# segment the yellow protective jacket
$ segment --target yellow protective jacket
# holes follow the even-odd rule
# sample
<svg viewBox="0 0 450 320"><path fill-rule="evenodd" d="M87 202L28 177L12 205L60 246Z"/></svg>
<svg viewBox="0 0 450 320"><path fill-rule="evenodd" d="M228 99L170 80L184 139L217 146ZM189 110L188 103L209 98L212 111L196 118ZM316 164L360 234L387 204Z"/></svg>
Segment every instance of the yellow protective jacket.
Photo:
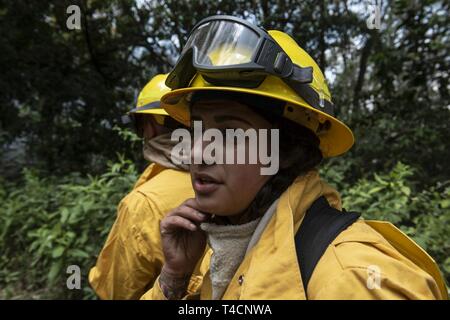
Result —
<svg viewBox="0 0 450 320"><path fill-rule="evenodd" d="M316 266L307 288L309 299L443 299L443 294L433 277L396 250L384 237L362 220L358 220L339 235L329 246ZM266 227L259 241L244 258L223 295L223 299L306 299L302 281L295 247L294 236L300 225L306 211L316 199L323 195L334 208L341 209L340 198L336 191L320 180L317 171L312 171L303 177L297 179L280 198L274 215ZM185 299L211 299L211 281L207 272L196 294L188 294ZM141 299L165 299L157 280L154 287L145 293ZM371 271L374 265L379 269L379 286L371 285L372 278ZM198 264L204 269L209 263L209 254Z"/></svg>
<svg viewBox="0 0 450 320"><path fill-rule="evenodd" d="M189 173L171 169L167 169L158 164L151 164L143 173L136 183L133 190L121 201L118 207L117 217L95 265L89 272L89 281L98 296L102 299L139 299L145 291L152 287L155 280L159 274L163 263L159 226L159 222L167 212L180 205L185 200L194 196Z"/></svg>

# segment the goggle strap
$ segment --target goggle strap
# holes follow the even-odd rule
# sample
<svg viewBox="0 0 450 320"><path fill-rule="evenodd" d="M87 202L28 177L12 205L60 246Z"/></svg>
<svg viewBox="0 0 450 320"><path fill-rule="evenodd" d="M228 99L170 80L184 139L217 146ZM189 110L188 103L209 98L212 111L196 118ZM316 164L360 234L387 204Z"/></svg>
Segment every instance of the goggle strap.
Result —
<svg viewBox="0 0 450 320"><path fill-rule="evenodd" d="M193 65L194 53L194 48L191 48L185 52L180 58L173 69L169 74L167 78L165 83L167 87L171 88L172 90L180 88L184 88L187 87L197 71Z"/></svg>
<svg viewBox="0 0 450 320"><path fill-rule="evenodd" d="M289 79L285 79L286 82L310 105L316 109L326 113L333 116L334 114L334 104L329 101L325 99L321 99L315 90L308 85L310 84L304 84L292 81Z"/></svg>
<svg viewBox="0 0 450 320"><path fill-rule="evenodd" d="M293 72L292 73L289 78L293 81L303 84L308 84L312 82L313 80L313 68L311 67L301 67L297 65L294 64Z"/></svg>

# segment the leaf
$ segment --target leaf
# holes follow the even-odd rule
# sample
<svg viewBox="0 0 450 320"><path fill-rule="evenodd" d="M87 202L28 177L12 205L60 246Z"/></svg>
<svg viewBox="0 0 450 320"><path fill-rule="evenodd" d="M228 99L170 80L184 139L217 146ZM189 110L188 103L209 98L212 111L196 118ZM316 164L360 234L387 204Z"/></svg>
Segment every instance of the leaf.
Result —
<svg viewBox="0 0 450 320"><path fill-rule="evenodd" d="M368 194L373 194L378 192L384 189L384 187L378 186L380 187L375 187L370 190L369 190Z"/></svg>
<svg viewBox="0 0 450 320"><path fill-rule="evenodd" d="M71 251L70 249L69 255L76 258L85 258L85 259L90 257L90 255L86 252L82 250L78 249L72 249Z"/></svg>
<svg viewBox="0 0 450 320"><path fill-rule="evenodd" d="M62 224L66 223L67 219L68 219L69 215L70 214L68 209L67 208L63 208L61 212L61 218L60 220Z"/></svg>
<svg viewBox="0 0 450 320"><path fill-rule="evenodd" d="M47 277L49 283L54 283L58 276L59 276L62 269L62 262L61 260L52 264L52 265Z"/></svg>
<svg viewBox="0 0 450 320"><path fill-rule="evenodd" d="M401 192L407 196L409 197L411 193L411 189L410 188L406 186L402 186L401 188Z"/></svg>
<svg viewBox="0 0 450 320"><path fill-rule="evenodd" d="M450 199L442 199L444 200L440 201L440 206L444 209L448 208L449 206L450 208Z"/></svg>
<svg viewBox="0 0 450 320"><path fill-rule="evenodd" d="M374 179L380 184L384 186L387 186L388 184L388 182L384 181L380 176L375 173L374 175Z"/></svg>
<svg viewBox="0 0 450 320"><path fill-rule="evenodd" d="M56 259L57 258L61 257L65 250L65 248L63 246L59 246L55 248L52 252L52 258Z"/></svg>

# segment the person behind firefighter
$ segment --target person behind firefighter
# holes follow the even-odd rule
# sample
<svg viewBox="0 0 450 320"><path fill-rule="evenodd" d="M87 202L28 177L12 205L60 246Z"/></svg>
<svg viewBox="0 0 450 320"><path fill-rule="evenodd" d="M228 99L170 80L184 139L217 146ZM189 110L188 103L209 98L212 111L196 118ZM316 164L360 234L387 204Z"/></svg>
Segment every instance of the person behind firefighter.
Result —
<svg viewBox="0 0 450 320"><path fill-rule="evenodd" d="M193 196L193 192L187 166L173 163L170 152L174 144L171 140L171 131L182 126L169 117L165 111L160 107L160 97L171 89L165 86L167 75L159 74L152 78L146 85L139 94L136 107L129 111L129 115L133 122L138 136L143 138L143 156L150 163L138 179L130 193L123 198L118 207L116 220L99 255L95 266L90 270L89 277L90 284L98 296L102 299L139 299L144 292L153 286L154 281L159 274L163 261L163 257L159 234L159 224L165 213L180 205L184 200ZM192 286L194 290L197 284L194 276Z"/></svg>

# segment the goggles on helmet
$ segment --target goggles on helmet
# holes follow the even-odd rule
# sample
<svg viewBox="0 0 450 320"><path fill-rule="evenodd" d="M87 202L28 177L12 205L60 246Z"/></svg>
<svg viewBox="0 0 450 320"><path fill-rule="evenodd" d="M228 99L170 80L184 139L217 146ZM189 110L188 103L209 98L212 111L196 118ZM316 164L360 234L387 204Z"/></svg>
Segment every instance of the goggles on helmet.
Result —
<svg viewBox="0 0 450 320"><path fill-rule="evenodd" d="M201 21L194 27L182 52L174 68L167 78L166 85L172 89L187 88L196 73L201 74L205 80L214 85L253 88L258 87L268 75L279 77L310 105L329 114L333 114L333 104L329 101L321 98L317 92L309 85L313 79L313 67L302 67L294 63L275 40L264 30L242 19L230 16L220 15L206 18Z"/></svg>

